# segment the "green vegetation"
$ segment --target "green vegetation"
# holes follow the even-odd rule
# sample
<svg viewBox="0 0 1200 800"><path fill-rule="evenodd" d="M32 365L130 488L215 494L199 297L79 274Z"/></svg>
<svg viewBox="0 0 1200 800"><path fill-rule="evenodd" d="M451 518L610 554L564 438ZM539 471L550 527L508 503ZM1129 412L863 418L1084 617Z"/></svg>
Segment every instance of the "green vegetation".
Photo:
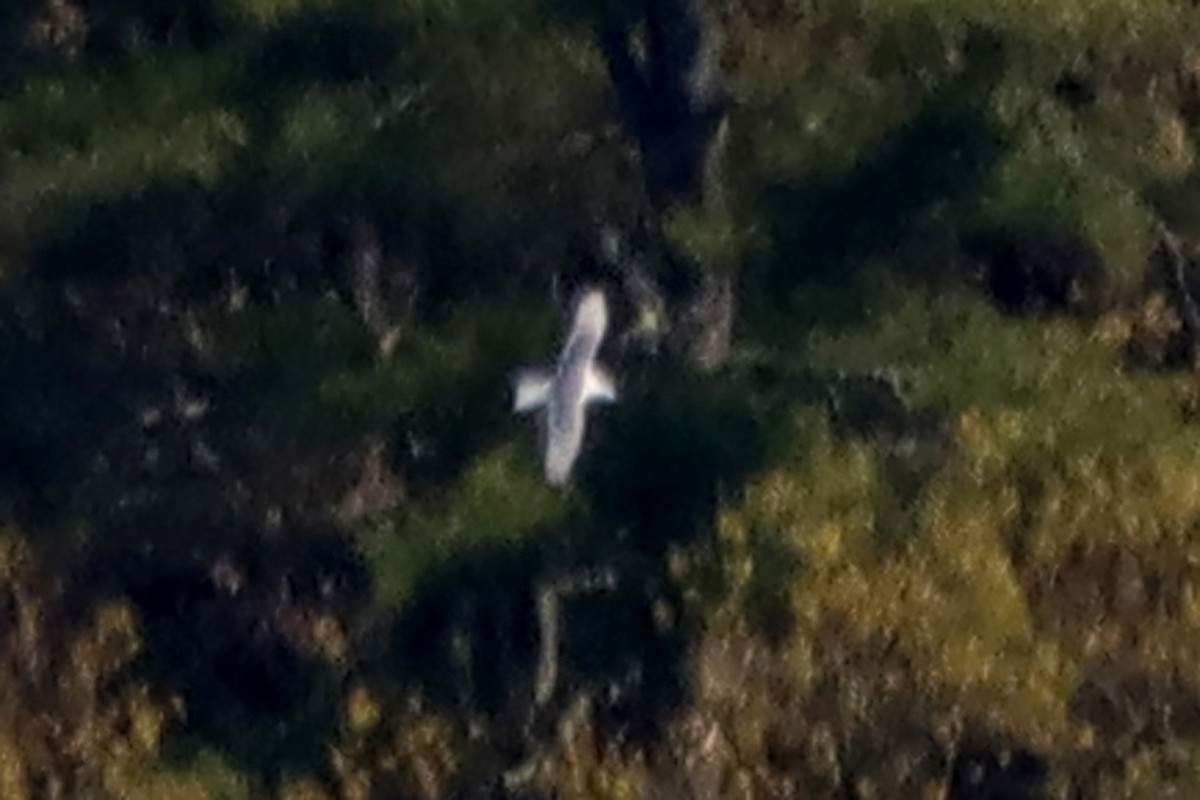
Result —
<svg viewBox="0 0 1200 800"><path fill-rule="evenodd" d="M665 0L179 0L20 0L0 8L0 798L379 800L386 798L1143 798L1200 796L1200 390L1195 371L1200 339L1196 144L1200 135L1200 11L1184 0L709 0L702 26L729 95L705 85L703 113L642 104L613 54L653 58L656 14L694 7ZM553 357L572 290L590 279L609 291L612 326L602 357L618 374L621 403L592 410L581 464L566 493L543 484L534 424L510 414L509 370ZM720 316L700 313L727 284L736 300L730 347L690 358L669 337L721 340ZM686 165L692 147L705 185L687 186ZM685 303L687 276L713 279Z"/></svg>

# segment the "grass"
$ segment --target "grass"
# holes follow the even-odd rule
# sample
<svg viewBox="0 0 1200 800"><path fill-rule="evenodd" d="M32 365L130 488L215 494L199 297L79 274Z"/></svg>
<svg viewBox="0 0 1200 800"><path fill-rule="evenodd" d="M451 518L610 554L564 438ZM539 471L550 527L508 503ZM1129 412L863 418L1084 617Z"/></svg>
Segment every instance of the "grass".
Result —
<svg viewBox="0 0 1200 800"><path fill-rule="evenodd" d="M462 555L476 551L519 547L536 541L566 519L571 504L545 485L534 461L514 445L504 445L480 457L454 487L414 507L404 507L370 522L360 534L360 541L374 574L376 602L387 608L402 609L423 577Z"/></svg>

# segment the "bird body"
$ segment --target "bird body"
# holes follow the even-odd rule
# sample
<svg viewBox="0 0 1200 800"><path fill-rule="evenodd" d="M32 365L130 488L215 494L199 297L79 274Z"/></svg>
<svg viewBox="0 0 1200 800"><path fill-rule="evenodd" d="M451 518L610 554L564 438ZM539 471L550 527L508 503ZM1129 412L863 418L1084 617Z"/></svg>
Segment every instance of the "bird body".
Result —
<svg viewBox="0 0 1200 800"><path fill-rule="evenodd" d="M585 406L591 402L615 402L617 396L613 380L606 370L596 363L596 357L607 326L607 309L604 294L596 289L583 293L577 305L571 330L555 369L527 368L518 371L515 377L514 413L524 413L545 409L545 442L544 467L546 480L550 485L559 486L565 484L581 448L585 427Z"/></svg>

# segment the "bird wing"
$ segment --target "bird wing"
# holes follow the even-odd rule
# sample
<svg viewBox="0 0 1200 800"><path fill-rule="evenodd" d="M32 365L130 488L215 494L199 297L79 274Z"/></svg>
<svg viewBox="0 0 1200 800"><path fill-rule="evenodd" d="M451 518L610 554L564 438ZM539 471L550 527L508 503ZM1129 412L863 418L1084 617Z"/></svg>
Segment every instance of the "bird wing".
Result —
<svg viewBox="0 0 1200 800"><path fill-rule="evenodd" d="M548 402L553 386L554 372L545 368L524 368L516 371L513 377L514 389L514 404L513 409L515 413L523 413L535 410L543 406Z"/></svg>
<svg viewBox="0 0 1200 800"><path fill-rule="evenodd" d="M594 401L611 403L617 401L617 393L614 380L610 372L603 367L593 363L586 374L583 397L585 403Z"/></svg>

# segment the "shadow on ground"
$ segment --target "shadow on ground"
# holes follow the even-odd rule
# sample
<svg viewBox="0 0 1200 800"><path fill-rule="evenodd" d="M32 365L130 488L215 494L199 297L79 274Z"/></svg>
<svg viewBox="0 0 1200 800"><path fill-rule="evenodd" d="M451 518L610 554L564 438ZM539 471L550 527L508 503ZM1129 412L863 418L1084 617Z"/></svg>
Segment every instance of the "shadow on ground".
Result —
<svg viewBox="0 0 1200 800"><path fill-rule="evenodd" d="M799 375L782 382L769 371L737 368L709 378L688 377L657 366L627 383L621 404L590 415L588 442L575 480L574 517L520 546L490 546L460 555L423 577L412 601L396 619L387 660L402 665L406 676L444 707L484 715L497 740L507 742L509 767L553 744L553 727L575 698L588 697L598 722L615 741L658 743L671 716L686 704L690 693L687 658L697 635L682 620L681 588L668 569L669 553L710 539L721 502L736 497L747 480L789 452L791 415L800 404L829 407L841 435L873 437L895 445L913 419L891 388L859 387L842 375ZM875 255L893 252L936 207L969 202L979 193L1003 150L1003 141L986 116L955 96L932 98L911 124L852 174L820 184L779 185L765 190L762 202L772 223L772 260L746 272L743 288L751 305L814 282L824 282L841 305L820 311L853 325L864 293L855 266ZM535 701L545 656L545 625L537 604L544 586L564 576L608 575L608 585L561 597L555 689L540 707ZM780 570L799 568L781 557Z"/></svg>
<svg viewBox="0 0 1200 800"><path fill-rule="evenodd" d="M970 219L993 171L1009 145L987 109L988 96L1001 75L1002 53L981 36L968 69L957 79L926 98L906 125L891 133L868 157L846 174L777 182L761 188L760 211L768 223L769 246L745 265L740 288L745 326L753 331L762 320L786 316L792 326L816 323L852 325L862 321L876 276L865 270L875 258L887 258L889 270L903 270L909 278L928 281L946 278L947 266L956 263L958 228Z"/></svg>
<svg viewBox="0 0 1200 800"><path fill-rule="evenodd" d="M665 724L687 699L686 659L692 634L685 627L677 582L668 572L668 552L709 538L721 497L734 494L773 454L770 438L787 436L772 410L753 408L747 394L721 380L659 375L651 385L627 386L621 404L591 414L590 441L571 489L573 511L566 520L516 544L471 549L425 574L396 620L379 669L401 667L406 679L437 704L469 717L484 716L495 742L504 742L509 767L552 746L558 721L581 698L588 698L596 723L616 740L646 745L660 740ZM554 635L547 627L543 604L547 587L555 587ZM548 679L547 653L554 676Z"/></svg>

